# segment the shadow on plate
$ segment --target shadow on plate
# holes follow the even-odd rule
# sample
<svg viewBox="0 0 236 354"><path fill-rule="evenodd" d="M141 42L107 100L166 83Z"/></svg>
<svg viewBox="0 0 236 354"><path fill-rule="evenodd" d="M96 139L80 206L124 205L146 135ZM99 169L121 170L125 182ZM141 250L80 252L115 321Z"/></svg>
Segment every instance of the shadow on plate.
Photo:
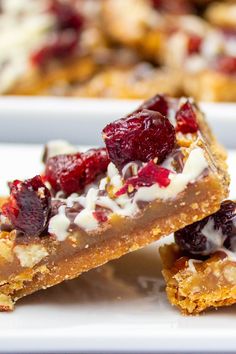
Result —
<svg viewBox="0 0 236 354"><path fill-rule="evenodd" d="M129 254L98 268L83 274L76 279L70 281L66 281L61 284L45 290L40 291L20 300L17 306L23 306L37 304L63 305L70 306L81 303L87 304L109 302L113 304L117 302L138 299L145 297L157 298L159 293L164 291L164 284L161 273L161 266L156 245Z"/></svg>
<svg viewBox="0 0 236 354"><path fill-rule="evenodd" d="M155 244L144 249L129 254L98 268L83 274L76 279L70 281L66 281L61 284L45 290L40 291L24 298L17 303L17 308L21 307L34 305L45 306L45 305L56 306L61 305L69 307L84 305L85 308L98 305L113 306L121 303L128 305L137 300L140 305L144 301L155 304L155 309L163 306L177 316L179 315L179 310L170 306L164 292L165 287L161 272L161 263L158 254L157 246ZM236 316L236 305L219 308L218 310L212 309L203 313L200 317L213 317L220 315L227 316ZM195 318L198 322L199 317L187 317L183 316L182 319L191 319Z"/></svg>

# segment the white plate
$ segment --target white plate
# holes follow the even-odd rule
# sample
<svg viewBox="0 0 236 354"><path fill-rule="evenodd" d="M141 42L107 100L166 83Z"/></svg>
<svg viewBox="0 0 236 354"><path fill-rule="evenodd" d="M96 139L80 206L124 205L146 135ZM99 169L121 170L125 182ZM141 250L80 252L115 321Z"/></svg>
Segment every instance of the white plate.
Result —
<svg viewBox="0 0 236 354"><path fill-rule="evenodd" d="M107 123L114 119L120 118L137 107L142 102L137 100L94 99L57 98L47 97L2 97L0 100L0 114L2 125L0 128L0 141L5 142L38 143L44 143L50 139L64 138L76 144L83 144L100 145L102 142L100 132ZM236 148L235 130L236 122L236 103L203 103L201 106L220 141L229 148Z"/></svg>
<svg viewBox="0 0 236 354"><path fill-rule="evenodd" d="M103 353L140 352L145 353L152 352L159 353L214 352L235 352L236 346L236 306L212 311L197 317L184 317L174 308L169 305L165 295L156 245L152 246L126 256L99 269L83 275L77 279L47 290L39 292L19 301L13 313L0 313L0 353L68 353L72 352L77 353L98 352ZM0 145L0 163L1 169L0 194L6 193L5 182L14 178L24 178L40 172L42 167L39 162L41 148L37 146ZM229 155L229 161L232 180L236 180L235 162L236 158L236 151L231 151ZM236 199L236 184L231 190L231 197ZM106 275L111 269L114 273L112 278Z"/></svg>

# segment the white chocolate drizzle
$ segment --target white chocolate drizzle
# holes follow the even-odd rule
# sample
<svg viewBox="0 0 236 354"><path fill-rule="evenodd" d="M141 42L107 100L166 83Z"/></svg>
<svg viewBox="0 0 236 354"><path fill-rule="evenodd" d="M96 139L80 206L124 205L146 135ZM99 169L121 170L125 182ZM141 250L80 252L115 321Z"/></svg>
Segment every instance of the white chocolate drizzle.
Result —
<svg viewBox="0 0 236 354"><path fill-rule="evenodd" d="M195 263L202 263L202 262L201 260L193 259L189 259L188 262L188 266L187 270L193 273L196 273Z"/></svg>
<svg viewBox="0 0 236 354"><path fill-rule="evenodd" d="M68 234L68 228L70 224L70 220L67 218L65 214L57 214L51 218L49 223L49 227L48 229L50 234L55 235L58 240L59 241L63 241L67 238Z"/></svg>
<svg viewBox="0 0 236 354"><path fill-rule="evenodd" d="M227 237L223 235L221 228L217 229L214 228L214 222L213 218L210 218L207 223L203 228L201 232L205 236L207 241L206 244L206 250L203 252L201 253L204 255L208 255L209 253L213 253L222 248L226 238Z"/></svg>
<svg viewBox="0 0 236 354"><path fill-rule="evenodd" d="M139 188L135 196L135 201L143 201L150 202L156 199L161 199L165 200L174 198L185 189L188 184L195 181L200 174L209 166L205 158L203 150L198 146L191 151L185 164L182 173L177 174L173 173L170 174L169 177L171 181L169 185L165 188L160 187L157 183L149 187L143 187Z"/></svg>
<svg viewBox="0 0 236 354"><path fill-rule="evenodd" d="M215 228L214 225L214 219L210 217L207 223L200 232L206 237L206 249L200 254L203 256L208 256L213 254L217 252L221 252L225 254L227 256L227 260L229 260L233 262L236 262L236 249L232 238L231 243L231 250L230 250L225 247L224 248L224 243L227 237L228 236L224 235L221 228ZM201 260L193 259L189 259L188 263L188 267L187 269L193 273L197 272L196 271L196 267L195 269L194 263L199 263L203 262Z"/></svg>
<svg viewBox="0 0 236 354"><path fill-rule="evenodd" d="M89 208L85 208L77 215L74 221L74 223L83 229L85 229L87 232L92 231L98 228L99 226L99 224L93 214L93 211L88 209Z"/></svg>
<svg viewBox="0 0 236 354"><path fill-rule="evenodd" d="M228 260L235 262L236 262L236 253L227 249L224 247L220 248L216 251L220 251L226 254Z"/></svg>
<svg viewBox="0 0 236 354"><path fill-rule="evenodd" d="M103 178L95 184L88 186L82 195L74 193L64 200L59 193L55 199L61 201L65 205L59 208L59 212L49 221L49 232L54 234L60 242L69 235L68 228L70 221L66 214L66 208L72 208L76 202L82 207L74 219L73 223L87 232L93 231L99 228L99 223L94 215L97 207L105 208L109 212L108 217L114 214L124 217L134 217L140 210L137 202L151 202L158 199L166 200L173 199L186 188L189 183L194 183L197 179L204 171L209 166L205 158L203 149L199 147L194 147L190 152L183 169L181 173L170 172L169 177L170 183L166 188L161 187L156 183L149 187L140 187L132 197L126 193L118 197L111 198L106 191L106 187L109 183L116 191L124 185L123 175L131 168L134 173L138 171L137 163L126 164L121 174L112 162L108 165L107 176ZM168 165L171 165L171 161L168 161ZM101 190L105 193L100 194Z"/></svg>

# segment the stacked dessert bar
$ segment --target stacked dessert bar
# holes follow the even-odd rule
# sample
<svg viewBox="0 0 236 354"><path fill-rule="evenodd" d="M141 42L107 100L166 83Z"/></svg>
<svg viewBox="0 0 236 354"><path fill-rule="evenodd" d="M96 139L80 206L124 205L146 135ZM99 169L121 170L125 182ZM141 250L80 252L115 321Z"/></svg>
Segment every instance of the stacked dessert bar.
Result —
<svg viewBox="0 0 236 354"><path fill-rule="evenodd" d="M175 244L163 246L160 251L164 267L163 273L167 286L167 294L169 299L172 304L178 306L183 313L188 314L197 314L211 307L227 306L236 302L236 250L235 246L236 224L236 203L230 200L225 200L221 205L220 209L215 213L182 229L175 232Z"/></svg>
<svg viewBox="0 0 236 354"><path fill-rule="evenodd" d="M42 173L24 181L16 180L10 183L10 196L1 201L0 263L0 310L11 310L18 299L35 291L52 286L135 250L174 232L181 249L192 252L191 244L195 233L187 230L190 224L198 222L209 232L216 226L210 220L210 225L202 219L219 210L222 202L228 195L229 178L227 173L224 149L218 144L197 104L190 98L173 99L166 96L156 95L128 115L107 125L102 132L104 147L81 152L67 143L50 143L45 147L44 158L45 169ZM181 283L172 280L177 276L179 280L187 269L179 267L176 275L176 265L172 254L168 250L167 257L170 267L165 269L168 293L172 302L177 301ZM202 267L207 268L205 260L201 264L197 261L190 262L185 258L184 266L188 263L189 277L198 275L201 280ZM222 267L223 262L231 264L226 251L223 258L221 254L210 264ZM212 247L208 248L207 241L198 249L196 255L208 254L219 249ZM191 298L187 288L184 293ZM208 237L210 243L214 235ZM176 295L172 301L172 293Z"/></svg>

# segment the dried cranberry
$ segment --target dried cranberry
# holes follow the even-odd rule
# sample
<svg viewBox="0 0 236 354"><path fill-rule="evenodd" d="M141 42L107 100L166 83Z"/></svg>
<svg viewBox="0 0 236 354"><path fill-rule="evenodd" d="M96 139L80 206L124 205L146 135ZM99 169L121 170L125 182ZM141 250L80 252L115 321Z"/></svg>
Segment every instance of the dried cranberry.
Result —
<svg viewBox="0 0 236 354"><path fill-rule="evenodd" d="M218 59L216 63L216 70L217 70L225 74L236 74L236 57L230 56L225 56L218 58Z"/></svg>
<svg viewBox="0 0 236 354"><path fill-rule="evenodd" d="M97 210L93 212L93 215L98 222L101 223L105 222L109 219L108 218L105 211L101 210Z"/></svg>
<svg viewBox="0 0 236 354"><path fill-rule="evenodd" d="M141 112L137 112L128 117L116 121L106 126L103 131L103 137L111 160L119 169L126 163L137 160L144 162L148 162L152 159L158 158L158 163L162 162L171 151L172 151L175 144L175 131L169 120L157 112L148 110L142 110Z"/></svg>
<svg viewBox="0 0 236 354"><path fill-rule="evenodd" d="M51 208L51 197L50 192L44 184L40 176L35 176L34 178L26 180L24 182L17 180L10 184L10 197L8 202L2 206L2 214L7 217L15 228L28 236L40 236L47 226Z"/></svg>
<svg viewBox="0 0 236 354"><path fill-rule="evenodd" d="M183 104L177 112L176 115L176 119L177 123L176 130L177 132L181 132L184 134L191 133L195 133L199 130L198 125L196 118L196 114L194 110L193 106L188 100L187 102Z"/></svg>
<svg viewBox="0 0 236 354"><path fill-rule="evenodd" d="M55 40L41 48L37 51L33 53L31 57L31 61L33 65L41 66L46 64L49 60L54 59L60 59L68 56L68 54L73 52L76 49L78 41L77 35L70 33L69 35L65 34L62 33L55 38Z"/></svg>
<svg viewBox="0 0 236 354"><path fill-rule="evenodd" d="M129 190L129 186L131 186L135 189L139 188L140 187L147 187L152 185L156 183L161 187L166 187L169 185L170 181L169 177L170 171L167 169L157 165L152 161L151 161L139 171L137 176L128 178L125 184L116 194L117 197L128 192Z"/></svg>
<svg viewBox="0 0 236 354"><path fill-rule="evenodd" d="M86 153L82 154L84 165L85 174L84 185L88 185L89 183L93 182L96 177L100 174L106 172L107 168L108 165L110 161L107 152L106 148L101 148L99 149L92 149L87 151Z"/></svg>
<svg viewBox="0 0 236 354"><path fill-rule="evenodd" d="M204 219L200 221L199 221L187 226L184 228L177 231L176 231L174 235L176 244L178 244L182 250L194 255L201 255L209 252L210 253L212 247L211 246L207 240L207 238L203 235L201 231L207 223L208 219Z"/></svg>
<svg viewBox="0 0 236 354"><path fill-rule="evenodd" d="M55 191L64 191L68 195L74 192L77 192L93 181L100 174L105 172L109 163L109 159L105 148L101 148L99 149L92 149L84 153L80 153L64 155L60 155L49 158L46 164L45 176L47 180Z"/></svg>
<svg viewBox="0 0 236 354"><path fill-rule="evenodd" d="M79 37L83 24L83 19L81 15L76 11L74 7L68 4L56 0L52 0L48 10L51 13L56 17L56 32L54 33L54 37L50 38L49 43L45 45L38 50L33 53L31 57L31 61L33 65L41 66L46 64L49 60L54 59L60 59L66 57L70 54L74 52L78 45L78 41Z"/></svg>
<svg viewBox="0 0 236 354"><path fill-rule="evenodd" d="M235 39L236 37L236 30L235 28L227 27L222 27L221 25L220 30L224 36L226 40L229 39Z"/></svg>
<svg viewBox="0 0 236 354"><path fill-rule="evenodd" d="M160 95L158 94L156 95L148 100L147 100L134 112L131 115L134 113L142 111L144 109L146 109L159 112L160 113L164 116L167 116L168 114L168 103L167 99L164 95Z"/></svg>
<svg viewBox="0 0 236 354"><path fill-rule="evenodd" d="M215 213L207 217L200 221L194 223L182 229L175 232L175 242L179 245L182 250L187 252L193 255L208 255L217 251L217 248L226 247L230 249L233 248L235 252L235 243L236 229L235 225L236 219L236 203L229 201L225 201L221 204L221 208ZM207 238L207 234L211 232L216 234L211 237ZM207 227L208 224L208 230L203 231L204 227ZM214 237L217 240L214 243ZM219 242L219 237L220 239L220 245Z"/></svg>
<svg viewBox="0 0 236 354"><path fill-rule="evenodd" d="M153 7L157 9L160 9L162 6L162 0L152 0L151 2Z"/></svg>
<svg viewBox="0 0 236 354"><path fill-rule="evenodd" d="M191 34L193 35L189 35L188 40L188 54L190 55L195 54L200 52L202 41L202 37L198 36L199 35Z"/></svg>
<svg viewBox="0 0 236 354"><path fill-rule="evenodd" d="M181 14L187 14L185 13L193 12L193 9L192 4L188 3L190 2L186 0L177 0L179 1L173 0L167 0L169 1L163 0L152 0L152 5L156 10L178 15Z"/></svg>
<svg viewBox="0 0 236 354"><path fill-rule="evenodd" d="M57 20L58 29L60 30L69 29L67 28L73 29L77 31L80 31L83 25L84 20L80 13L71 5L67 3L57 0L52 0L50 5L49 8L49 12L56 16Z"/></svg>

